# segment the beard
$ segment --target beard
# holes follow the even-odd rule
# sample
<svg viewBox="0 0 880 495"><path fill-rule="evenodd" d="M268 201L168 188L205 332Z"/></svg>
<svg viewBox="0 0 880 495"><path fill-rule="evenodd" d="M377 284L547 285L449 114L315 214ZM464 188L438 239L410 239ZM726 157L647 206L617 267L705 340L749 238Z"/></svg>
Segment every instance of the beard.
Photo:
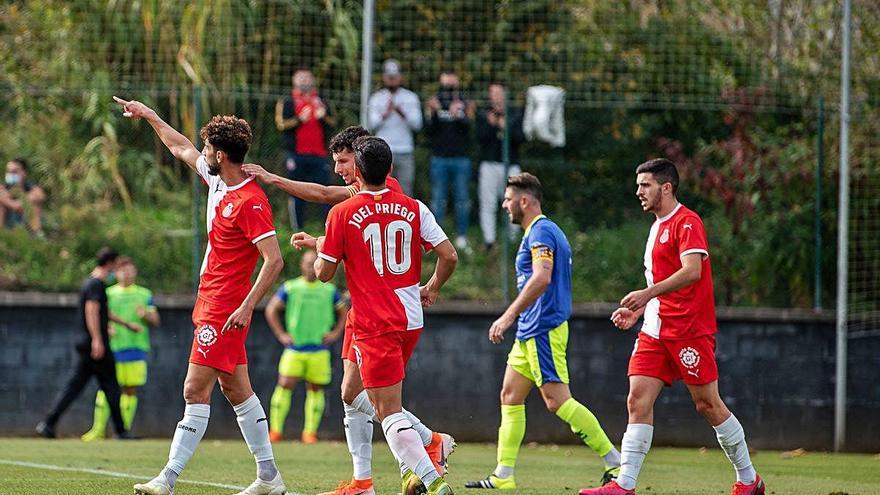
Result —
<svg viewBox="0 0 880 495"><path fill-rule="evenodd" d="M513 224L520 225L522 224L523 214L522 210L511 208L508 212L510 219Z"/></svg>
<svg viewBox="0 0 880 495"><path fill-rule="evenodd" d="M212 163L208 162L208 171L209 175L213 176L217 176L220 172L220 168L219 164Z"/></svg>

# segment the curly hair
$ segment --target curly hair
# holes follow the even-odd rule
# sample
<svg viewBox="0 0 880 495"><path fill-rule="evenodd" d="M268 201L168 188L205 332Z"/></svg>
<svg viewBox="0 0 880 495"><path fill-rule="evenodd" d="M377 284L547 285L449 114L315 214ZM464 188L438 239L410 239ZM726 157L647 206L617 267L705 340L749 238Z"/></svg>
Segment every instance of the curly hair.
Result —
<svg viewBox="0 0 880 495"><path fill-rule="evenodd" d="M217 149L226 153L230 161L234 163L242 163L252 141L252 130L246 121L235 116L227 116L215 115L200 131L200 136L204 142L208 142Z"/></svg>
<svg viewBox="0 0 880 495"><path fill-rule="evenodd" d="M356 139L365 136L371 136L368 130L361 126L350 126L336 134L331 140L329 146L330 153L339 153L346 150L350 151L354 150L353 144Z"/></svg>

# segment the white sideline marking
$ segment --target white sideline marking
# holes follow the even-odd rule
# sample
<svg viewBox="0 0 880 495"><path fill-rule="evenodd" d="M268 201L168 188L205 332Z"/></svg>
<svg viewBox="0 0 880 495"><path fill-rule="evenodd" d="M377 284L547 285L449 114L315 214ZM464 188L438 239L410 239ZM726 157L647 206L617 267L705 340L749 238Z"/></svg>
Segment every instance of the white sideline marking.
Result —
<svg viewBox="0 0 880 495"><path fill-rule="evenodd" d="M0 459L0 464L57 471L63 471L85 473L119 478L123 478L137 480L148 480L152 478L126 473L97 469L66 467L62 466L36 463L3 459ZM177 483L181 483L222 488L227 489L243 490L245 487L236 485L196 480L178 479ZM288 492L288 495L303 495L292 492Z"/></svg>

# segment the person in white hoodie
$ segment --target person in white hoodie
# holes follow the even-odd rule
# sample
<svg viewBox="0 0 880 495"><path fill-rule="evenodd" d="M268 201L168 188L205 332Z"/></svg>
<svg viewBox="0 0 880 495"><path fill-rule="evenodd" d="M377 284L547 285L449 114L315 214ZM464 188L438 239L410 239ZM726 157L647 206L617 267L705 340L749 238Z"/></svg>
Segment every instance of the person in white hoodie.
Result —
<svg viewBox="0 0 880 495"><path fill-rule="evenodd" d="M412 90L402 87L403 77L399 62L393 59L388 59L383 64L383 88L372 94L369 100L368 127L374 135L386 141L390 147L393 157L393 167L392 174L400 183L405 194L412 197L415 172L414 145L414 134L422 128L423 120L419 98Z"/></svg>

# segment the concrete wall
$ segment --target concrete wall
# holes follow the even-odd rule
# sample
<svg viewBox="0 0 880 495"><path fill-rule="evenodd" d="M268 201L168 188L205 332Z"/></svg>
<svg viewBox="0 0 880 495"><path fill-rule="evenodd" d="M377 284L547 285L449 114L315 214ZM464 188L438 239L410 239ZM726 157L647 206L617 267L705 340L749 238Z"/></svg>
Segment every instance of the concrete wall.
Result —
<svg viewBox="0 0 880 495"><path fill-rule="evenodd" d="M834 326L830 315L795 311L723 309L719 311L720 330L717 341L722 396L746 428L751 445L758 448L832 448L834 375ZM406 405L434 429L451 432L462 441L494 441L499 418L498 393L511 337L498 347L487 342L486 330L502 308L476 304L446 304L431 310L426 317L426 330L410 364L404 395ZM77 335L75 297L68 295L0 294L0 435L29 435L70 373L72 339ZM626 425L627 363L636 332L620 333L609 324L607 305L579 306L571 323L568 360L574 396L593 410L617 444ZM170 436L183 411L181 391L191 339L190 300L183 298L159 298L163 326L153 331L154 350L150 357L150 381L143 390L134 430L142 436ZM857 340L850 347L850 401L848 446L850 450L880 451L880 338ZM657 403L655 445L715 446L713 431L695 412L684 387L680 383L664 392ZM281 350L258 311L248 341L250 372L254 387L267 410L275 380L276 366ZM529 399L526 441L571 443L577 440L562 422L545 410L536 392ZM327 410L319 435L324 438L341 438L342 405L337 397L341 375L340 361L334 360L334 380L328 390ZM90 427L94 384L59 423L59 432L66 436L79 435ZM239 437L233 413L221 395L215 392L209 437ZM297 436L301 427L303 392L298 388L287 425L290 436Z"/></svg>

